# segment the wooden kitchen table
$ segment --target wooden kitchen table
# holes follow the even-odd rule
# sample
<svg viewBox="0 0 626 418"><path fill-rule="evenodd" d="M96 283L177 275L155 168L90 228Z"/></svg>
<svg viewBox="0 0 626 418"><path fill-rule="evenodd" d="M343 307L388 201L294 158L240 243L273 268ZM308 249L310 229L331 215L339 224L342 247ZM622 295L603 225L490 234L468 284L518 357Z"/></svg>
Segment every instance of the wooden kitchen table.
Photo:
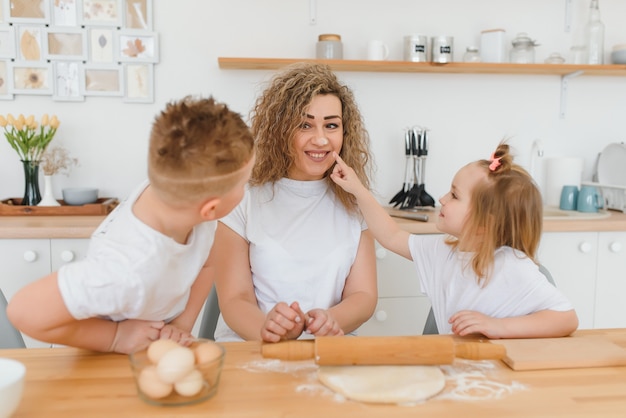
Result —
<svg viewBox="0 0 626 418"><path fill-rule="evenodd" d="M343 399L320 385L315 378L315 365L311 362L290 363L260 358L259 343L224 343L227 351L219 392L211 399L199 404L181 407L160 407L148 405L138 398L127 355L105 354L70 348L0 350L0 357L16 358L27 366L27 372L23 399L13 418L30 417L62 418L121 417L320 417L479 417L483 418L510 417L626 417L626 367L607 367L515 372L499 361L478 362L491 368L489 379L517 388L498 397L475 400L456 399L445 396L449 383L442 394L425 402L409 406L364 404ZM575 336L601 335L626 349L626 329L578 331ZM463 360L461 366L474 363Z"/></svg>

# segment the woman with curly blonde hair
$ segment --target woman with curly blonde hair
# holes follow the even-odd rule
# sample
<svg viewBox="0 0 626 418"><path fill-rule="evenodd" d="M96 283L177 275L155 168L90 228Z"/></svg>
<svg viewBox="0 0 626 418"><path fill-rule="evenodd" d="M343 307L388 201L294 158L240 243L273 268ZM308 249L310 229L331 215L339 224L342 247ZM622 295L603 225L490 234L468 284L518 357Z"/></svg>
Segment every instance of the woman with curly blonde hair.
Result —
<svg viewBox="0 0 626 418"><path fill-rule="evenodd" d="M248 191L239 206L219 223L214 250L217 259L216 286L222 315L218 321L215 336L217 341L260 340L270 342L298 338L305 334L320 335L341 335L353 332L372 315L377 301L377 291L374 242L361 216L353 196L336 185L329 177L334 165L334 151L355 167L360 181L369 188L371 165L368 134L352 93L325 64L294 64L275 76L257 101L252 113L252 129L256 144L256 159Z"/></svg>

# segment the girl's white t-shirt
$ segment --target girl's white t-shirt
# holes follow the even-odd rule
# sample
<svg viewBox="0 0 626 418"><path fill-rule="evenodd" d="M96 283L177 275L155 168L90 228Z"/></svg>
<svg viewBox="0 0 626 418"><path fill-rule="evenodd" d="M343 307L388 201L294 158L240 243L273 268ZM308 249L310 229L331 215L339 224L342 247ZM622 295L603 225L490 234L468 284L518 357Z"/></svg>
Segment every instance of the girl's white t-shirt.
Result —
<svg viewBox="0 0 626 418"><path fill-rule="evenodd" d="M463 310L477 311L489 316L499 318L520 316L543 310L567 311L573 309L572 305L559 289L552 285L540 271L537 265L522 253L509 247L501 247L496 251L492 275L486 286L480 287L470 263L471 253L455 251L445 243L444 235L421 235L411 234L409 240L409 246L422 290L430 299L439 333L448 334L452 332L448 319L457 312Z"/></svg>
<svg viewBox="0 0 626 418"><path fill-rule="evenodd" d="M253 285L259 308L266 314L279 302L291 303L297 301L304 312L314 308L327 309L341 302L344 285L356 257L362 231L366 227L360 216L348 213L325 180L311 181L300 181L284 178L279 181L249 188L240 204L229 215L219 220L249 242L249 255ZM217 341L241 341L240 337L228 327L220 315L215 334Z"/></svg>
<svg viewBox="0 0 626 418"><path fill-rule="evenodd" d="M127 319L158 320L169 321L179 315L185 309L190 293L190 288L207 259L214 240L217 221L206 222L195 226L186 244L181 244L151 228L135 217L132 210L133 204L149 184L145 181L105 219L92 235L85 259L62 266L58 273L58 284L65 304L72 316L77 319L96 317L105 317L115 321Z"/></svg>

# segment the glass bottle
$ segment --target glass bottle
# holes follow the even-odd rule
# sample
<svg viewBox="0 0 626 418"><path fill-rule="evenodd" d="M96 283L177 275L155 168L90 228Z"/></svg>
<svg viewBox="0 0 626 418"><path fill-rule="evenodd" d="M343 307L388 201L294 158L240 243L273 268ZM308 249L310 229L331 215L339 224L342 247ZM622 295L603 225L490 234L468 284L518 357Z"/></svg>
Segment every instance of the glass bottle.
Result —
<svg viewBox="0 0 626 418"><path fill-rule="evenodd" d="M478 48L474 46L467 46L465 54L464 52L463 61L466 62L480 62L480 56Z"/></svg>
<svg viewBox="0 0 626 418"><path fill-rule="evenodd" d="M510 63L534 63L535 59L535 51L536 41L532 40L527 34L522 32L518 34L516 38L512 40L512 45L513 47L510 52Z"/></svg>
<svg viewBox="0 0 626 418"><path fill-rule="evenodd" d="M600 18L599 4L599 0L591 0L589 14L589 18L585 30L588 64L604 64L604 34L605 28L603 23Z"/></svg>

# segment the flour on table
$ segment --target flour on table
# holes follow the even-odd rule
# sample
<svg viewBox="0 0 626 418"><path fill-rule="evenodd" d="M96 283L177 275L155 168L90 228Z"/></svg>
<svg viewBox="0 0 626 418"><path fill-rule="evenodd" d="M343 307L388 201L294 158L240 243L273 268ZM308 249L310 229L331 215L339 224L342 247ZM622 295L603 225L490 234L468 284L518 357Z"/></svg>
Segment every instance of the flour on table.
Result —
<svg viewBox="0 0 626 418"><path fill-rule="evenodd" d="M433 395L406 401L395 401L398 405L411 406L427 400L431 401L440 399L460 401L474 401L498 399L518 391L528 389L523 384L513 381L506 382L498 379L496 367L494 361L487 360L479 361L456 359L452 365L430 366L337 366L355 370L360 368L371 367L393 367L408 368L421 367L437 369L442 374L444 382L442 388ZM283 361L275 359L264 359L244 363L237 367L253 373L260 373L269 372L290 374L301 379L295 388L296 393L305 393L314 396L332 396L335 402L344 402L351 397L337 390L332 390L320 382L318 378L318 371L328 366L319 367L312 360L300 361ZM375 381L382 382L381 375L376 373ZM399 389L400 393L406 389ZM386 385L382 390L387 390Z"/></svg>

